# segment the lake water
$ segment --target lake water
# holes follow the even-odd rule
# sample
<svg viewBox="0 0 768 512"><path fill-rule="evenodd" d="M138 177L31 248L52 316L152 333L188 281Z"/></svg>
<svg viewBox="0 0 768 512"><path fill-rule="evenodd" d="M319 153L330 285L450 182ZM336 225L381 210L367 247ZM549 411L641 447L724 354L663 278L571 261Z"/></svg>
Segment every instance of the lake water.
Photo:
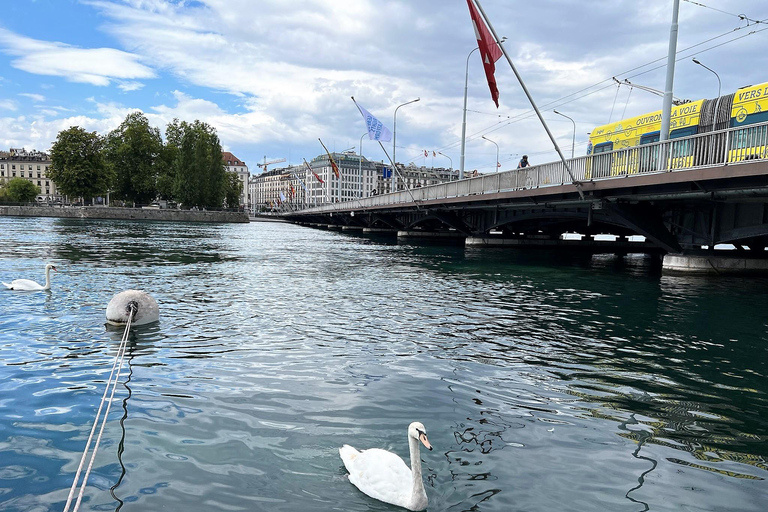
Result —
<svg viewBox="0 0 768 512"><path fill-rule="evenodd" d="M132 331L121 380L80 510L375 511L401 510L365 496L349 483L337 450L342 444L389 449L407 459L406 427L413 420L424 422L434 451L421 453L430 511L765 511L768 498L768 280L664 276L646 256L590 256L423 245L275 223L216 225L52 219L0 218L0 281L26 277L42 282L44 264L56 263L51 292L0 292L0 511L61 511L64 505L123 332L104 328L105 308L115 293L132 288L146 289L160 304L161 321Z"/></svg>

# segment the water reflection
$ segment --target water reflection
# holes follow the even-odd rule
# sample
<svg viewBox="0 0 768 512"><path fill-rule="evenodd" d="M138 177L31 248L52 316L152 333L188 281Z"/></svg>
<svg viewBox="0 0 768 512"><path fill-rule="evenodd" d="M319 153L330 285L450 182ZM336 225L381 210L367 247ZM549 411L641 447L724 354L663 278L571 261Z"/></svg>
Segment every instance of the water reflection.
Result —
<svg viewBox="0 0 768 512"><path fill-rule="evenodd" d="M192 226L177 224L0 220L0 273L15 274L42 265L51 254L67 258L50 294L6 295L0 320L0 506L1 510L61 509L89 429L123 330L104 330L104 308L116 292L131 288L145 288L160 304L160 323L136 328L129 341L125 387L118 386L115 408L88 493L92 510L178 510L204 507L224 510L389 510L355 491L339 469L338 446L344 442L388 448L403 456L403 426L417 418L427 425L435 451L423 461L431 510L668 510L686 508L763 511L768 437L765 356L768 345L766 281L699 280L659 275L652 260L630 256L615 257L469 249L364 238L285 225Z"/></svg>

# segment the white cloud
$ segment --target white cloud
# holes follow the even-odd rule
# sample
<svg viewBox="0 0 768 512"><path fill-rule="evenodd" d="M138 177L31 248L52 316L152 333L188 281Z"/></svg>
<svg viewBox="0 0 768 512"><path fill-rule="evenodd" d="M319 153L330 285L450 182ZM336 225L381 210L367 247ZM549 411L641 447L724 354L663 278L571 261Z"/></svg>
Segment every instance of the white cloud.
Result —
<svg viewBox="0 0 768 512"><path fill-rule="evenodd" d="M15 111L18 109L18 105L12 100L6 100L0 99L0 110L4 110Z"/></svg>
<svg viewBox="0 0 768 512"><path fill-rule="evenodd" d="M36 102L41 102L45 101L45 97L43 95L32 93L20 93L19 96L23 96L28 98Z"/></svg>
<svg viewBox="0 0 768 512"><path fill-rule="evenodd" d="M475 43L465 2L426 0L411 2L399 0L340 2L336 0L201 0L196 2L155 0L86 0L82 4L93 10L101 48L92 48L73 31L64 42L39 41L0 29L0 51L12 56L11 65L34 75L45 74L75 82L71 92L62 92L58 82L45 92L49 102L74 110L80 117L67 112L58 120L50 108L36 112L35 127L42 143L49 144L45 121L52 127L82 119L86 129L107 132L121 122L127 113L140 108L161 131L175 117L186 120L200 119L216 127L223 144L244 160L257 160L262 154L311 157L320 150L317 138L356 146L365 128L349 97L353 96L391 128L393 109L400 103L421 96L421 101L398 111L398 160L418 159L425 149L445 152L458 165L465 63ZM509 36L505 46L563 148L570 146L574 130L571 122L552 113L554 107L576 119L577 154L583 152L588 130L613 116L659 109L659 98L638 90L616 89L611 76L663 89L664 63L648 64L666 56L671 10L668 4L616 0L590 10L575 2L509 2L489 0L483 4L500 35ZM479 138L482 133L500 144L500 159L514 165L524 151L537 163L554 157L554 150L504 58L497 63L497 80L501 94L501 108L494 108L476 52L469 66L467 166L490 169L495 161L495 146ZM686 49L722 33L728 35L693 49L722 75L724 92L767 80L760 33L726 44L747 31L733 32L742 22L736 17L685 2L681 7L679 49ZM692 98L712 97L718 88L706 71L692 65L684 51L676 72L676 96ZM759 19L762 2L745 0L739 10ZM9 123L13 138L29 140L26 123ZM9 110L17 104L0 95L0 108ZM113 37L115 48L104 48L103 37ZM84 107L79 99L90 96L95 98ZM2 91L11 90L6 79Z"/></svg>
<svg viewBox="0 0 768 512"><path fill-rule="evenodd" d="M118 88L125 92L137 91L143 88L144 84L140 82L128 81L118 83Z"/></svg>
<svg viewBox="0 0 768 512"><path fill-rule="evenodd" d="M67 80L101 86L106 86L114 79L143 79L152 78L156 75L153 70L139 62L139 56L110 48L79 48L61 43L49 42L32 39L0 28L0 51L16 58L11 61L12 67L34 74L64 77Z"/></svg>

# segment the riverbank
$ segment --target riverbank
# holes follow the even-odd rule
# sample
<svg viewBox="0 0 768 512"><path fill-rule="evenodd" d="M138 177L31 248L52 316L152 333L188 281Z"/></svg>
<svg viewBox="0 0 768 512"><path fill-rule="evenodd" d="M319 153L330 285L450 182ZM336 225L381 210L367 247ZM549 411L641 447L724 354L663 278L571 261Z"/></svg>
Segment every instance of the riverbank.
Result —
<svg viewBox="0 0 768 512"><path fill-rule="evenodd" d="M0 216L43 217L76 218L122 220L144 220L182 222L229 223L249 223L247 212L223 211L200 211L169 209L150 209L92 206L74 207L20 206L0 206Z"/></svg>

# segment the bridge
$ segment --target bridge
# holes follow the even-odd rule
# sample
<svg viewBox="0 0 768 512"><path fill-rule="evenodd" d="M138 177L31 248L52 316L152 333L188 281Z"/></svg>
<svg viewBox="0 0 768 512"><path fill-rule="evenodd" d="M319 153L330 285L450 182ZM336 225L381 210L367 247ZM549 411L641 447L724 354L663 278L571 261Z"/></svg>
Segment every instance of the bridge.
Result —
<svg viewBox="0 0 768 512"><path fill-rule="evenodd" d="M371 232L396 233L398 237L445 238L463 240L466 245L568 248L598 251L663 253L665 269L707 271L768 271L768 122L568 159L568 170L562 161L338 203L319 205L282 214L287 220L304 225ZM719 250L726 244L729 250Z"/></svg>

